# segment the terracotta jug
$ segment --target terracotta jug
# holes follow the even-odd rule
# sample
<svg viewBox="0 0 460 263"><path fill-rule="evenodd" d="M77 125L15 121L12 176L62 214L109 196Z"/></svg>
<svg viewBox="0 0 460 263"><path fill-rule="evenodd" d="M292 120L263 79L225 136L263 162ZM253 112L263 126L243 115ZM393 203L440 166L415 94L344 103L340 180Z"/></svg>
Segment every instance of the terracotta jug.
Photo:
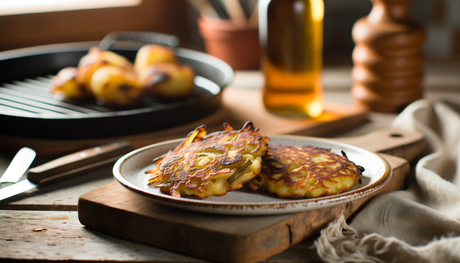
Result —
<svg viewBox="0 0 460 263"><path fill-rule="evenodd" d="M354 84L352 88L352 96L357 104L372 111L381 112L399 112L412 102L423 97L422 89L424 57L423 52L423 45L426 34L424 28L413 22L409 10L409 3L413 0L372 0L373 7L369 15L358 20L353 27L352 35L356 45L352 54L354 66L352 73Z"/></svg>

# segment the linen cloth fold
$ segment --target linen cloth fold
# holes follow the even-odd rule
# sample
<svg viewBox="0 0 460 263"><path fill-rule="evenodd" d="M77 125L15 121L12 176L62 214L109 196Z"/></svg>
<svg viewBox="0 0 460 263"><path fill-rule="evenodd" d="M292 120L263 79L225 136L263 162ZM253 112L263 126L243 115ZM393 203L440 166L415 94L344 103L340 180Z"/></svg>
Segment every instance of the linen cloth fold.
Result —
<svg viewBox="0 0 460 263"><path fill-rule="evenodd" d="M417 162L415 169L415 175L410 178L407 189L384 194L375 198L353 217L348 225L343 216L321 231L321 235L314 245L321 259L327 262L460 262L460 169L459 165L460 129L460 114L447 102L422 99L411 104L393 120L392 128L411 130L418 130L424 133L429 146L429 152Z"/></svg>

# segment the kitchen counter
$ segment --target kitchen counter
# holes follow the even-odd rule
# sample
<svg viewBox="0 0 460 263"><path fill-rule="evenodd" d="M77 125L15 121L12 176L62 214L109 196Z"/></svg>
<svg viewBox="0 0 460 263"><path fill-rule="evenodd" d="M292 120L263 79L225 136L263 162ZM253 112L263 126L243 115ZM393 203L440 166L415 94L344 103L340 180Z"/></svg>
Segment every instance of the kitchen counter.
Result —
<svg viewBox="0 0 460 263"><path fill-rule="evenodd" d="M11 260L28 261L32 260L63 261L67 260L91 262L96 261L140 262L207 262L203 260L145 245L113 237L84 227L78 220L77 204L79 196L89 191L111 183L115 181L112 175L111 166L69 180L28 192L22 199L12 199L0 204L0 260ZM425 82L425 97L432 99L450 98L460 102L460 66L456 65L433 65L427 67L427 76ZM349 76L351 67L331 67L324 70L325 101L349 105L354 105L350 93L352 82ZM313 236L281 253L268 258L263 262L320 262L315 250L310 247L318 236ZM334 135L333 137L350 137L362 135L383 128L388 128L397 114L377 113L371 111L368 115L368 121L352 129ZM259 89L262 82L262 77L259 71L237 71L234 83L227 89ZM0 152L0 174L2 174L13 157L12 153ZM39 158L33 163L36 165L45 162L47 158Z"/></svg>

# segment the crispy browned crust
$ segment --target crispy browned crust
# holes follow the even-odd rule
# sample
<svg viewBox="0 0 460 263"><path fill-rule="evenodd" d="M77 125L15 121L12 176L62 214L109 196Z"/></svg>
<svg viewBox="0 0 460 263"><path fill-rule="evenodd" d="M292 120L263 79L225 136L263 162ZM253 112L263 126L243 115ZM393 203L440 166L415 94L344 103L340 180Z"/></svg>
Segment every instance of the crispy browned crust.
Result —
<svg viewBox="0 0 460 263"><path fill-rule="evenodd" d="M359 177L365 169L361 166L357 165L348 159L345 153L342 150L342 156L338 155L327 149L309 146L297 146L274 144L269 146L268 154L264 157L263 162L262 171L259 176L251 182L250 187L253 190L265 189L284 198L293 198L316 197L313 192L319 188L326 190L318 196L325 196L340 193L351 188L342 186L335 181L338 178L353 180L354 184L359 184L361 180ZM288 191L277 191L282 187L287 187ZM331 189L331 183L337 189ZM304 190L305 194L298 194Z"/></svg>
<svg viewBox="0 0 460 263"><path fill-rule="evenodd" d="M180 196L186 190L203 199L211 194L203 189L213 183L213 178L222 174L228 174L242 166L245 160L242 155L250 154L254 157L261 157L265 155L268 149L268 137L258 134L258 130L251 122L247 122L241 130L234 130L228 123L224 123L225 131L216 132L206 135L205 126L201 126L191 132L187 138L175 150L171 151L159 159L155 160L157 164L156 169L146 172L151 174L149 184L159 187L162 192L168 192L174 196ZM228 190L234 190L243 186L241 184L235 185L230 183ZM205 158L202 166L200 163L200 158ZM248 181L258 174L254 174ZM232 154L228 154L231 150Z"/></svg>

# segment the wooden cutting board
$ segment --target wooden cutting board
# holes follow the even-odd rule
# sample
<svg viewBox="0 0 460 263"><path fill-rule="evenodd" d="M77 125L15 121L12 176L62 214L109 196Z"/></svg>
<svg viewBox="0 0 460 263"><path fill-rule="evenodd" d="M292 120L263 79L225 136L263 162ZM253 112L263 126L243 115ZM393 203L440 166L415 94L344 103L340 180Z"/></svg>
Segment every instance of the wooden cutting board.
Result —
<svg viewBox="0 0 460 263"><path fill-rule="evenodd" d="M170 129L155 132L119 137L112 137L100 139L72 140L56 140L18 137L9 135L2 135L0 130L0 151L15 153L22 147L29 147L35 150L38 157L57 157L84 149L117 141L130 141L135 148L166 140L185 137L188 133L199 125L206 124L208 132L223 130L223 122L228 122L235 128L241 128L246 121L251 121L265 134L293 134L313 136L329 136L338 132L342 133L355 128L367 121L367 111L354 106L325 102L325 112L317 118L290 119L271 114L263 107L261 89L244 89L231 87L223 91L222 100L222 107L216 112L201 120ZM91 129L91 127L76 127L76 129ZM156 120L144 120L149 123Z"/></svg>
<svg viewBox="0 0 460 263"><path fill-rule="evenodd" d="M409 161L415 160L423 151L425 144L422 133L414 132L384 130L359 138L341 139L342 143L349 141L356 145L378 152L386 152L393 153L401 157L385 154L381 154L389 163L393 170L393 174L389 182L380 190L362 198L343 204L295 214L260 216L234 216L210 214L187 211L158 204L146 197L135 194L115 182L82 195L79 199L78 210L80 222L87 227L110 235L192 256L216 262L258 262L283 251L319 231L337 218L342 213L348 218L374 196L400 189L404 186L404 181L409 171Z"/></svg>

